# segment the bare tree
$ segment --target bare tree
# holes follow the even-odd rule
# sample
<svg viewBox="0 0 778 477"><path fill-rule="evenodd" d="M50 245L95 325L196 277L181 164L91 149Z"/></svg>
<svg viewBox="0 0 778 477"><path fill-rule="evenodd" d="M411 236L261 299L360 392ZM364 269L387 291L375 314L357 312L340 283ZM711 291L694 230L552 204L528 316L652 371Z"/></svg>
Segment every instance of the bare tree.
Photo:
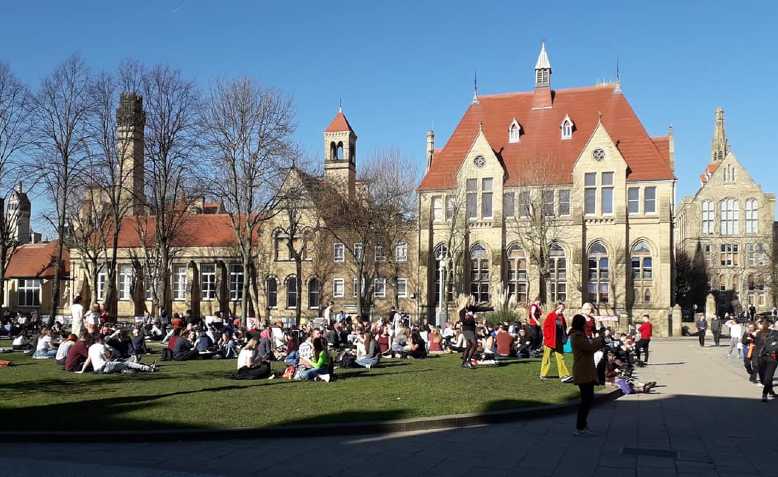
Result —
<svg viewBox="0 0 778 477"><path fill-rule="evenodd" d="M247 321L250 301L250 290L255 287L256 274L253 266L257 260L257 246L261 225L279 211L281 184L289 161L291 136L294 130L293 119L294 115L291 101L278 91L260 86L245 78L226 83L219 83L213 89L203 111L201 125L201 132L210 162L209 179L210 189L224 200L226 211L230 217L241 257L245 277L241 299L243 323ZM258 304L253 302L254 310L258 312Z"/></svg>
<svg viewBox="0 0 778 477"><path fill-rule="evenodd" d="M147 70L143 68L141 85L145 111L145 202L148 218L137 217L136 232L144 250L140 261L153 269L144 269L144 277L150 276L154 285L152 292L153 312L162 307L169 311L172 303L170 276L170 270L175 251L175 244L190 211L190 207L200 194L193 158L198 149L197 126L199 95L195 85L182 77L181 73L166 66L155 66Z"/></svg>
<svg viewBox="0 0 778 477"><path fill-rule="evenodd" d="M519 178L520 187L514 191L517 195L518 207L513 217L506 218L507 226L511 238L515 238L528 258L529 263L539 276L539 288L537 295L544 304L547 298L546 285L552 271L550 256L552 246L564 238L564 225L566 221L555 207L555 185L559 176L559 168L553 160L530 161L524 168ZM568 195L567 206L570 207L570 199Z"/></svg>
<svg viewBox="0 0 778 477"><path fill-rule="evenodd" d="M33 144L38 148L35 168L38 176L55 207L54 219L58 243L55 261L55 276L52 300L52 313L50 321L54 319L60 304L60 297L62 288L63 254L65 243L68 198L72 191L73 178L80 175L89 157L90 130L87 123L94 107L90 93L90 75L87 67L79 56L72 56L59 66L46 78L42 82L38 90L31 98Z"/></svg>
<svg viewBox="0 0 778 477"><path fill-rule="evenodd" d="M446 201L440 206L444 208L445 220L445 240L444 244L445 250L431 250L430 265L441 259L446 260L446 265L444 281L440 286L445 288L444 296L447 302L449 294L453 297L462 294L470 294L464 287L464 267L469 236L469 223L466 213L466 193L464 187L459 186L441 199ZM440 274L437 269L431 273ZM430 216L431 221L435 220L435 217ZM444 312L448 313L447 305Z"/></svg>
<svg viewBox="0 0 778 477"><path fill-rule="evenodd" d="M28 108L30 99L28 90L13 74L7 65L0 63L0 186L3 190L10 191L13 184L9 184L11 178L19 164L19 154L29 141L29 115ZM5 287L5 273L12 257L18 245L16 215L6 213L6 205L7 193L0 200L0 311L4 305Z"/></svg>

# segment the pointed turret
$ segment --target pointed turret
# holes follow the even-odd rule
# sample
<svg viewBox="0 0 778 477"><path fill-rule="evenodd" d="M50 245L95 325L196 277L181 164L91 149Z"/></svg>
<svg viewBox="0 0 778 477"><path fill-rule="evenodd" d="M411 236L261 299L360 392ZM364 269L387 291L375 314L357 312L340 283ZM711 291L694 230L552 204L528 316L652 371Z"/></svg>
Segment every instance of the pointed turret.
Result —
<svg viewBox="0 0 778 477"><path fill-rule="evenodd" d="M346 190L349 196L353 196L356 179L356 147L357 137L340 106L337 113L323 133L325 158L324 165L325 177L332 182L339 182Z"/></svg>
<svg viewBox="0 0 778 477"><path fill-rule="evenodd" d="M729 152L729 146L726 137L724 122L724 111L722 107L717 107L715 113L715 123L712 144L712 162L722 161L726 157Z"/></svg>
<svg viewBox="0 0 778 477"><path fill-rule="evenodd" d="M550 86L552 69L548 55L543 42L535 66L535 93L533 103L533 109L550 109L552 106L552 95Z"/></svg>

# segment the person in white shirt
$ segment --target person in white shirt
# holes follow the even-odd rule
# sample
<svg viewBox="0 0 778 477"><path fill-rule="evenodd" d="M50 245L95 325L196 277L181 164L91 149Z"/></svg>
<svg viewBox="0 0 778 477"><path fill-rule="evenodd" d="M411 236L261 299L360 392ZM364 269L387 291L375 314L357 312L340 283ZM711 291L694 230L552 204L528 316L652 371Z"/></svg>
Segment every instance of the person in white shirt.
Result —
<svg viewBox="0 0 778 477"><path fill-rule="evenodd" d="M246 345L241 350L238 356L237 365L237 372L236 377L239 379L256 379L267 378L272 376L270 365L267 361L262 360L257 351L257 346L258 342L256 337L252 337Z"/></svg>
<svg viewBox="0 0 778 477"><path fill-rule="evenodd" d="M104 344L104 337L98 333L95 338L95 342L88 348L88 357L79 373L83 373L91 363L94 372L104 374L124 372L128 372L132 370L143 372L155 372L157 368L156 364L148 365L133 362L113 360L110 348Z"/></svg>
<svg viewBox="0 0 778 477"><path fill-rule="evenodd" d="M730 340L730 344L729 348L728 357L732 357L733 351L737 351L738 356L742 358L742 344L741 339L743 335L743 328L742 324L738 323L734 317L728 315L729 319L725 322L725 326L729 327Z"/></svg>
<svg viewBox="0 0 778 477"><path fill-rule="evenodd" d="M49 329L44 327L41 330L33 357L33 359L50 359L55 357L57 353L57 350L53 348L52 341Z"/></svg>
<svg viewBox="0 0 778 477"><path fill-rule="evenodd" d="M81 295L75 297L72 305L71 306L71 314L72 318L71 325L71 333L77 336L81 335L83 324L83 320L84 310L81 304Z"/></svg>
<svg viewBox="0 0 778 477"><path fill-rule="evenodd" d="M69 349L74 345L77 340L77 336L71 333L66 340L62 341L58 348L56 353L55 360L58 364L64 366L67 356Z"/></svg>
<svg viewBox="0 0 778 477"><path fill-rule="evenodd" d="M331 300L328 305L323 311L323 318L328 322L326 323L331 324L331 312L333 304Z"/></svg>

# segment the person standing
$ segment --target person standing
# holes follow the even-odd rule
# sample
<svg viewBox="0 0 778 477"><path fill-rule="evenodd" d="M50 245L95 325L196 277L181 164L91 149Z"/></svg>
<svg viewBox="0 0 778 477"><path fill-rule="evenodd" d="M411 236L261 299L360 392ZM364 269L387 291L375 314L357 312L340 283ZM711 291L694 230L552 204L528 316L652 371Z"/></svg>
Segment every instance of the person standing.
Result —
<svg viewBox="0 0 778 477"><path fill-rule="evenodd" d="M743 363L749 377L749 381L753 383L757 382L757 374L758 366L758 356L755 351L756 345L756 327L754 323L749 323L745 332L742 337L741 342L743 349Z"/></svg>
<svg viewBox="0 0 778 477"><path fill-rule="evenodd" d="M757 348L759 356L759 374L760 380L763 386L762 398L762 402L767 402L769 397L774 399L777 396L773 389L773 381L778 363L778 331L770 327L769 322L765 321L761 323L761 328L757 336Z"/></svg>
<svg viewBox="0 0 778 477"><path fill-rule="evenodd" d="M751 304L748 309L749 319L752 321L756 320L755 319L756 313L756 309L754 305L752 304Z"/></svg>
<svg viewBox="0 0 778 477"><path fill-rule="evenodd" d="M72 319L71 322L71 334L78 336L81 334L83 326L83 318L84 312L83 305L81 305L81 296L79 295L74 298L73 304L70 306Z"/></svg>
<svg viewBox="0 0 778 477"><path fill-rule="evenodd" d="M714 315L711 320L710 326L713 336L714 342L714 346L717 347L719 346L721 334L722 322L718 315Z"/></svg>
<svg viewBox="0 0 778 477"><path fill-rule="evenodd" d="M594 353L605 345L603 337L591 339L586 336L586 319L584 315L578 314L573 317L572 324L571 343L573 351L573 381L579 387L581 399L578 410L575 435L579 437L592 434L588 427L588 417L594 398L594 387L597 382L597 373L594 363Z"/></svg>
<svg viewBox="0 0 778 477"><path fill-rule="evenodd" d="M640 338L637 343L636 352L638 362L641 362L641 355L644 355L643 363L647 363L649 358L649 347L653 328L648 314L644 314L642 318L643 320L638 329L640 336Z"/></svg>
<svg viewBox="0 0 778 477"><path fill-rule="evenodd" d="M533 302L529 310L528 322L527 323L530 329L530 333L532 338L532 345L535 349L539 348L542 341L541 328L540 324L542 316L542 309L540 299L538 296Z"/></svg>
<svg viewBox="0 0 778 477"><path fill-rule="evenodd" d="M477 350L476 325L475 317L473 313L464 309L460 310L460 321L462 334L466 343L466 347L463 353L462 362L462 367L467 368L474 368L472 361Z"/></svg>
<svg viewBox="0 0 778 477"><path fill-rule="evenodd" d="M567 367L564 360L563 350L566 339L566 333L567 325L564 316L565 305L561 302L557 304L556 309L547 315L543 323L543 339L544 351L541 364L540 377L541 381L547 379L551 365L551 357L554 356L556 360L559 377L562 382L567 383L574 381Z"/></svg>
<svg viewBox="0 0 778 477"><path fill-rule="evenodd" d="M742 358L742 346L741 341L743 333L743 327L733 316L729 316L724 325L729 328L730 342L728 354L728 358L732 356L733 351L737 351L738 355Z"/></svg>
<svg viewBox="0 0 778 477"><path fill-rule="evenodd" d="M699 343L701 347L705 347L705 336L707 329L708 324L706 319L704 315L700 315L700 318L696 322L698 333Z"/></svg>

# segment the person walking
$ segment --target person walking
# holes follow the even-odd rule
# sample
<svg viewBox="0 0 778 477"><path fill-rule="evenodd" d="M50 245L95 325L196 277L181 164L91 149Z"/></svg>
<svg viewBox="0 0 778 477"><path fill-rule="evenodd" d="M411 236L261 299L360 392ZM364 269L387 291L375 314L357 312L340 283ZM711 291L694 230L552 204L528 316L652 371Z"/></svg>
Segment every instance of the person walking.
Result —
<svg viewBox="0 0 778 477"><path fill-rule="evenodd" d="M711 320L710 325L713 336L714 342L714 347L718 347L720 342L721 330L722 326L722 322L718 315L714 315Z"/></svg>
<svg viewBox="0 0 778 477"><path fill-rule="evenodd" d="M728 354L728 358L732 356L733 351L737 352L739 357L742 358L742 346L741 341L743 334L743 327L733 316L725 315L726 322L723 324L729 328L730 341Z"/></svg>
<svg viewBox="0 0 778 477"><path fill-rule="evenodd" d="M564 360L564 344L566 340L566 335L567 325L564 316L565 305L561 302L557 304L556 309L548 314L543 322L543 340L544 350L541 364L540 377L541 381L547 379L551 365L551 357L554 356L556 360L559 378L563 383L571 383L573 380L567 367Z"/></svg>
<svg viewBox="0 0 778 477"><path fill-rule="evenodd" d="M761 329L757 336L759 356L759 376L763 387L762 398L762 402L767 402L769 397L775 399L777 396L773 389L773 381L778 363L778 330L770 327L769 322L765 321L761 323Z"/></svg>
<svg viewBox="0 0 778 477"><path fill-rule="evenodd" d="M643 321L639 327L638 330L640 337L637 343L636 352L638 362L641 362L641 355L644 355L643 363L647 363L649 356L649 347L653 328L648 314L644 314L642 318Z"/></svg>
<svg viewBox="0 0 778 477"><path fill-rule="evenodd" d="M580 391L580 402L577 415L575 436L583 436L592 434L588 427L588 417L594 398L594 387L597 381L597 374L594 362L594 353L604 346L603 336L593 339L588 338L585 331L586 319L584 315L578 314L573 317L570 337L573 353L573 379Z"/></svg>
<svg viewBox="0 0 778 477"><path fill-rule="evenodd" d="M708 324L706 319L704 315L700 315L700 318L696 321L696 325L698 330L699 343L701 347L705 347L705 335L707 330Z"/></svg>
<svg viewBox="0 0 778 477"><path fill-rule="evenodd" d="M749 381L752 383L757 383L758 359L758 355L755 351L756 345L756 327L754 323L749 323L745 332L742 337L741 342L743 349L743 363L749 377Z"/></svg>

